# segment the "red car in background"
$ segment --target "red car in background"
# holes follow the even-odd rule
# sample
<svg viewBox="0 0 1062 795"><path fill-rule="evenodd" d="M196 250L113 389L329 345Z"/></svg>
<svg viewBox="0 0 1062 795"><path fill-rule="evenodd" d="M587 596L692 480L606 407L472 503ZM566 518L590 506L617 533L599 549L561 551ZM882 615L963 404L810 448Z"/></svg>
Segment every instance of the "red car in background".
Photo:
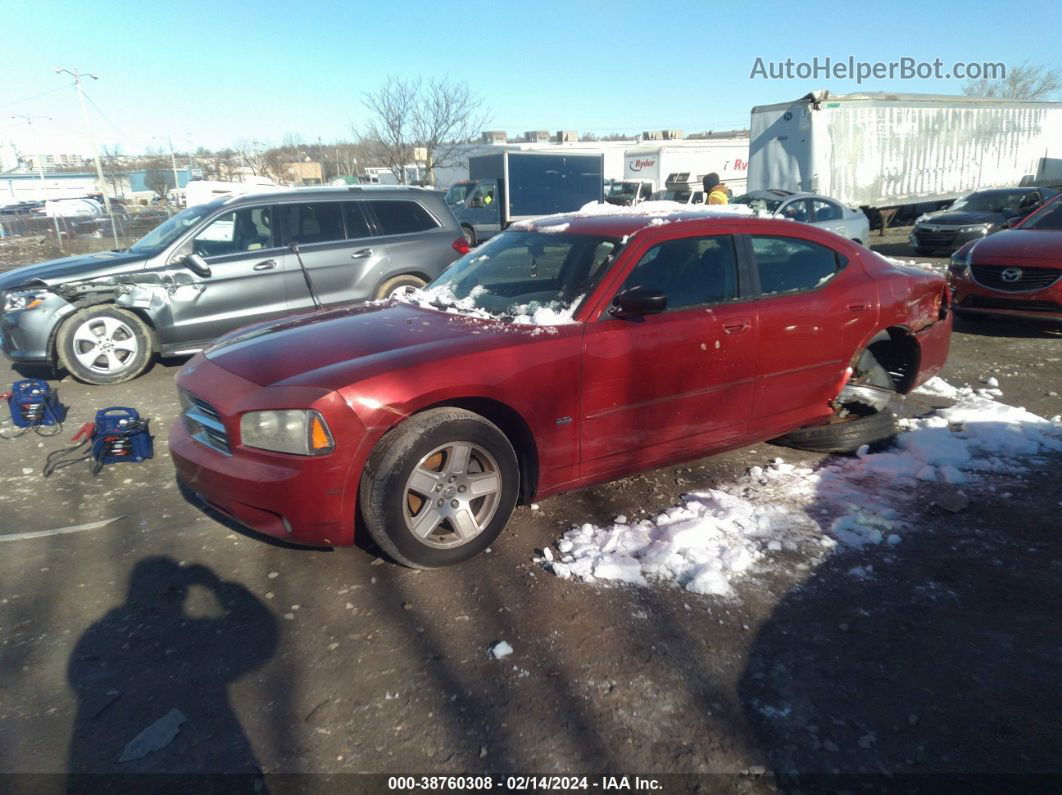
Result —
<svg viewBox="0 0 1062 795"><path fill-rule="evenodd" d="M946 282L932 271L898 265L837 235L802 224L701 211L668 215L612 214L553 217L510 229L466 255L410 301L341 308L236 331L186 364L177 380L184 409L169 442L180 480L213 507L251 528L290 541L313 545L351 545L359 515L374 540L401 564L428 568L458 563L482 551L498 536L518 503L776 437L813 450L851 450L894 433L893 401L942 369L952 330Z"/></svg>
<svg viewBox="0 0 1062 795"><path fill-rule="evenodd" d="M1062 321L1062 196L1058 196L1010 228L978 241L965 244L952 256L949 271L949 282L953 293L955 310L964 317L1006 316L1039 320Z"/></svg>

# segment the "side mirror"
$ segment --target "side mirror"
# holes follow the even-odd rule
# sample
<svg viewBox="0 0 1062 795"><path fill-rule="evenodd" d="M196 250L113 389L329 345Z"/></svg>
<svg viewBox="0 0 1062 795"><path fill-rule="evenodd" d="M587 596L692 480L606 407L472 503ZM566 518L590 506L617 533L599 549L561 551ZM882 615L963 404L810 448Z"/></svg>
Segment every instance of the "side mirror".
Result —
<svg viewBox="0 0 1062 795"><path fill-rule="evenodd" d="M646 315L659 314L667 309L667 296L659 289L643 286L638 286L631 288L616 296L609 309L610 314L619 318L639 318Z"/></svg>
<svg viewBox="0 0 1062 795"><path fill-rule="evenodd" d="M197 275L204 278L210 277L212 272L209 266L201 256L193 253L185 256L182 261L183 265Z"/></svg>
<svg viewBox="0 0 1062 795"><path fill-rule="evenodd" d="M1025 216L1018 216L1009 218L1002 224L1002 228L1008 229L1013 228L1019 224L1023 220Z"/></svg>

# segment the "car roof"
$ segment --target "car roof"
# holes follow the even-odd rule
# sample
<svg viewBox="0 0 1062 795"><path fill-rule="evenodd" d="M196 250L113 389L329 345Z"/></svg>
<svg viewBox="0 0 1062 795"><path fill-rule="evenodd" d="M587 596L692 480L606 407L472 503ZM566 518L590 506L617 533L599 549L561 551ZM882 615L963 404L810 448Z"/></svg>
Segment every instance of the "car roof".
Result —
<svg viewBox="0 0 1062 795"><path fill-rule="evenodd" d="M637 209L623 208L605 204L590 205L575 213L548 216L530 221L521 222L517 227L536 231L551 232L562 226L565 233L593 235L604 237L620 237L633 234L643 229L676 222L715 221L722 223L755 219L754 213L719 209L680 209L686 206L671 202L645 202ZM677 209L651 207L651 205L673 205ZM603 208L615 208L615 212ZM734 205L745 209L744 205Z"/></svg>
<svg viewBox="0 0 1062 795"><path fill-rule="evenodd" d="M1027 187L995 188L972 191L969 195L981 194L998 195L1023 194L1038 189L1038 186L1029 186Z"/></svg>
<svg viewBox="0 0 1062 795"><path fill-rule="evenodd" d="M390 185L355 185L338 187L320 186L261 191L224 197L220 197L223 204L259 203L263 200L282 200L294 198L302 200L327 199L334 200L365 193L381 195L393 194L404 195L414 194L422 196L436 194L435 190L414 186Z"/></svg>

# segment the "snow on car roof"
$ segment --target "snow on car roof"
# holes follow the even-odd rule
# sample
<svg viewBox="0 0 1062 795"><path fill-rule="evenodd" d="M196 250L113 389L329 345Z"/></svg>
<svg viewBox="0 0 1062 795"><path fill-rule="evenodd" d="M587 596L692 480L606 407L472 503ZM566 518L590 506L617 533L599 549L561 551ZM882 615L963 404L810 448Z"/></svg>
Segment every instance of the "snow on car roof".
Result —
<svg viewBox="0 0 1062 795"><path fill-rule="evenodd" d="M593 202L585 205L576 212L548 216L515 224L515 228L546 232L591 233L613 235L631 234L643 228L674 222L712 220L730 220L737 216L754 218L755 212L747 205L691 205L670 201L647 201L632 207Z"/></svg>

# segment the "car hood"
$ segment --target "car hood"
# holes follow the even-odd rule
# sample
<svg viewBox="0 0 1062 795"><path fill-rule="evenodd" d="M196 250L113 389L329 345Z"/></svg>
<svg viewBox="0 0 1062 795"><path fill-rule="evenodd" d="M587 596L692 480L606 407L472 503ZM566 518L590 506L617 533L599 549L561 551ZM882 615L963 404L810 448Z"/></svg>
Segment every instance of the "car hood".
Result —
<svg viewBox="0 0 1062 795"><path fill-rule="evenodd" d="M36 285L43 284L49 286L66 282L76 281L138 270L144 267L146 260L145 254L106 251L90 254L66 257L20 267L0 274L0 290L7 290L26 285Z"/></svg>
<svg viewBox="0 0 1062 795"><path fill-rule="evenodd" d="M919 225L926 224L939 224L953 226L969 225L987 223L1001 223L1009 217L1001 213L984 211L943 211L931 214L926 218L919 222Z"/></svg>
<svg viewBox="0 0 1062 795"><path fill-rule="evenodd" d="M973 250L973 262L988 264L1005 264L1015 261L1038 261L1053 264L1056 268L1062 261L1062 230L1008 229L990 236L976 243Z"/></svg>
<svg viewBox="0 0 1062 795"><path fill-rule="evenodd" d="M331 390L340 389L360 377L408 365L425 358L435 359L480 351L502 344L518 344L532 341L543 329L425 309L395 301L357 305L321 312L308 313L278 321L248 327L223 338L205 353L211 362L243 378L263 386L316 386Z"/></svg>

